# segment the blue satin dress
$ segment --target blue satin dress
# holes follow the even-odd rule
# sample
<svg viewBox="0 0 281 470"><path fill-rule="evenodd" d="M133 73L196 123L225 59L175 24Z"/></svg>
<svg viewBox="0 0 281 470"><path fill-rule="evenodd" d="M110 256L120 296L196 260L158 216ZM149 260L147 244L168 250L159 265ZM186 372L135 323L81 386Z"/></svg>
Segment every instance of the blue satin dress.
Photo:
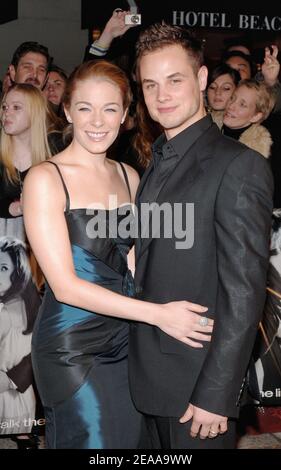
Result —
<svg viewBox="0 0 281 470"><path fill-rule="evenodd" d="M32 348L32 360L36 382L44 408L46 421L46 448L93 449L134 449L138 447L141 422L141 416L135 409L130 397L127 366L128 344L128 322L75 307L57 301L47 284L41 308L37 318L33 333ZM127 266L126 255L132 245L132 239L110 238L88 238L86 228L94 214L88 215L85 209L69 209L69 195L58 166L57 166L66 194L66 209L65 213L72 249L74 264L77 275L81 278L119 293L131 296L134 294L133 280ZM118 223L125 215L117 215ZM104 211L108 221L109 211Z"/></svg>

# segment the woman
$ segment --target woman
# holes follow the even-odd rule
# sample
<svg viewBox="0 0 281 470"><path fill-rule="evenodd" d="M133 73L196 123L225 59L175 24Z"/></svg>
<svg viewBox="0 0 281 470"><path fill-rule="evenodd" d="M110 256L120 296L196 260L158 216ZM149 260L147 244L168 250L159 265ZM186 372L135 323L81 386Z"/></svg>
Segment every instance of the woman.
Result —
<svg viewBox="0 0 281 470"><path fill-rule="evenodd" d="M1 236L4 229L9 232L9 226L19 225L19 235L23 229L23 223L22 219L18 219L16 224L14 218L22 215L20 200L21 193L24 179L30 166L44 160L50 156L50 152L47 140L46 123L47 109L46 104L41 92L32 85L28 84L16 84L11 87L5 95L2 102L1 120L2 126L0 144L0 232Z"/></svg>
<svg viewBox="0 0 281 470"><path fill-rule="evenodd" d="M71 74L66 88L64 102L67 119L73 124L73 141L64 151L53 158L51 163L43 163L29 172L24 189L24 214L26 228L31 245L48 283L33 335L33 359L36 381L46 414L46 439L48 448L137 448L141 421L131 401L129 391L127 371L128 319L152 323L190 346L199 347L198 341L207 340L212 328L199 326L200 314L207 310L203 307L185 302L158 305L129 298L134 294L132 278L127 265L127 255L133 243L130 227L133 200L138 184L138 175L132 168L106 158L106 152L118 135L120 124L124 122L131 98L128 80L123 71L113 64L102 61L84 63ZM132 265L132 251L129 255Z"/></svg>
<svg viewBox="0 0 281 470"><path fill-rule="evenodd" d="M222 130L224 134L240 141L252 149L257 151L262 154L265 158L269 158L272 142L271 135L267 129L260 123L265 120L271 112L274 102L270 91L264 83L251 80L241 80L226 107L223 119L223 125Z"/></svg>
<svg viewBox="0 0 281 470"><path fill-rule="evenodd" d="M62 97L66 86L67 76L63 69L53 64L52 64L48 74L48 78L45 86L43 92L43 93L50 102L54 105L56 110L58 111L62 102Z"/></svg>
<svg viewBox="0 0 281 470"><path fill-rule="evenodd" d="M0 237L11 236L25 243L26 237L23 222L21 202L21 194L24 179L30 166L47 158L50 154L47 140L46 127L46 102L40 90L29 84L17 84L12 86L4 96L2 103L1 120L2 126L0 144ZM33 379L31 365L31 345L29 345L29 351L19 364L13 366L7 373L13 380L17 389L23 393L31 384ZM38 308L40 303L39 292L34 288L29 293L30 304L26 307L28 316ZM39 288L42 283L42 275L28 249L27 254L32 267L32 274ZM35 442L31 436L23 435L14 438L17 442L19 448L34 448ZM26 426L25 432L30 433L31 426ZM10 356L14 358L14 351L10 350ZM2 334L1 344L5 340ZM14 428L10 433L18 431ZM34 413L29 417L34 419ZM23 433L23 428L19 431Z"/></svg>
<svg viewBox="0 0 281 470"><path fill-rule="evenodd" d="M221 128L222 125L223 114L227 104L240 80L240 75L238 71L232 68L226 64L223 63L216 66L208 78L207 93L207 99L208 109L212 116L214 122Z"/></svg>

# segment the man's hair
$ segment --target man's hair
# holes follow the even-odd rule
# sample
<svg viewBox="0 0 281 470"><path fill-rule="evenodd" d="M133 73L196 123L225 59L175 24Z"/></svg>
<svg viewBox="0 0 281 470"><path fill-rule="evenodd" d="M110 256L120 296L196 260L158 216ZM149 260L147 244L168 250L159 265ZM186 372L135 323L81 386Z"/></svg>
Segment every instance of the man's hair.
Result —
<svg viewBox="0 0 281 470"><path fill-rule="evenodd" d="M18 46L13 55L11 63L16 69L21 58L25 55L30 52L37 53L42 55L46 58L47 62L47 69L48 71L50 67L53 59L50 55L47 47L36 42L30 41L26 41L28 42L24 42Z"/></svg>
<svg viewBox="0 0 281 470"><path fill-rule="evenodd" d="M179 45L184 49L191 60L194 71L196 74L204 62L204 58L202 42L196 38L186 29L182 27L171 25L163 22L161 23L157 23L150 26L144 31L140 35L136 45L136 70L138 75L139 62L143 55L170 45Z"/></svg>

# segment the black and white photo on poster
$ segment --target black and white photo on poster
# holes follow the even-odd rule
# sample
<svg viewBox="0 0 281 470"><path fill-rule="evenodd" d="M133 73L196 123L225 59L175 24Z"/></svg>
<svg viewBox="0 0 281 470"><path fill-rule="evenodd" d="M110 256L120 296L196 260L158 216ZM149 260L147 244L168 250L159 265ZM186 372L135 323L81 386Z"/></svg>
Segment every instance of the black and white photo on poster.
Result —
<svg viewBox="0 0 281 470"><path fill-rule="evenodd" d="M37 419L36 412L36 396L33 377L31 359L31 344L32 330L41 300L39 293L33 281L30 264L30 258L28 250L23 240L16 237L23 236L23 221L21 217L11 219L0 219L0 435L30 433ZM11 235L14 231L16 236Z"/></svg>

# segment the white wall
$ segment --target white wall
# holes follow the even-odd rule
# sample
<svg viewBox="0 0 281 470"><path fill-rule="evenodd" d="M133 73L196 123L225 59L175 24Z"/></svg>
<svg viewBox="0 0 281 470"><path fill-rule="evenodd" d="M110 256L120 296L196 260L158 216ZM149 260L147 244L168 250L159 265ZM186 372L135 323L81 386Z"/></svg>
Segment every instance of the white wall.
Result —
<svg viewBox="0 0 281 470"><path fill-rule="evenodd" d="M71 72L75 65L79 64L83 59L85 47L88 41L88 30L80 30L81 20L81 0L19 0L18 20L7 23L0 26L0 78L2 78L11 60L13 53L20 43L27 41L37 41L48 47L50 53L54 58L55 63L65 69L68 73Z"/></svg>

